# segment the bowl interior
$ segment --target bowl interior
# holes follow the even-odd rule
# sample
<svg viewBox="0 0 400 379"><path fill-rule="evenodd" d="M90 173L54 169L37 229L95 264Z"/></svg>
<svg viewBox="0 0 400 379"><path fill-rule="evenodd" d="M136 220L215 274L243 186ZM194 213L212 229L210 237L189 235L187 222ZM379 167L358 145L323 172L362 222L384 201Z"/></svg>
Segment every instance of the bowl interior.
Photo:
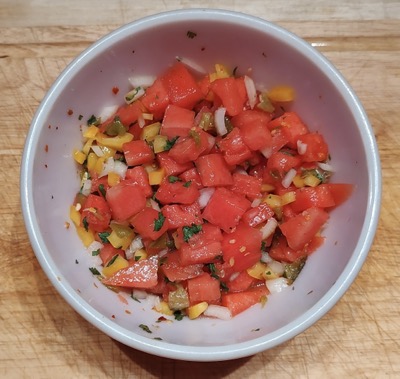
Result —
<svg viewBox="0 0 400 379"><path fill-rule="evenodd" d="M34 249L42 266L59 291L76 310L108 334L122 342L148 352L177 358L176 351L185 359L218 360L247 355L275 345L302 331L325 313L338 299L349 285L362 264L372 238L368 235L374 223L371 206L371 191L376 191L376 162L371 155L374 146L367 120L348 86L324 59L307 44L286 31L260 20L231 12L194 10L154 16L128 25L105 37L83 53L66 69L47 95L33 121L26 147L22 180L26 182L23 197L28 228ZM350 200L334 211L324 232L327 241L309 260L293 287L283 293L271 296L264 308L257 306L229 321L203 319L156 323L160 315L151 310L152 301L137 302L129 298L127 305L113 292L100 285L87 269L94 263L80 242L73 227L66 229L69 207L79 186L78 172L72 157L72 150L81 146L80 124L85 122L92 114L96 115L106 106L123 103L123 95L130 89L128 78L137 75L156 75L172 64L177 56L195 62L207 72L212 70L215 63L222 63L242 74L250 72L257 84L267 87L277 84L287 84L296 88L297 98L292 107L298 112L311 129L322 133L328 142L335 171L332 182L354 183L356 189ZM153 333L146 333L139 324L146 324ZM112 91L113 86L120 89L116 96ZM196 34L189 39L188 31Z"/></svg>

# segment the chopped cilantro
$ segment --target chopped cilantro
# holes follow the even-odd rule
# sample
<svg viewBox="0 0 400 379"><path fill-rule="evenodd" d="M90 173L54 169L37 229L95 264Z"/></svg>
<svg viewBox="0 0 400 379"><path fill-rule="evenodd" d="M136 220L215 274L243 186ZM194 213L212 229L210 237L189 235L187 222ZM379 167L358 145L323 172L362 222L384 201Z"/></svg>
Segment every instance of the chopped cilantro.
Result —
<svg viewBox="0 0 400 379"><path fill-rule="evenodd" d="M151 334L152 332L147 325L143 324L140 324L139 327L146 332Z"/></svg>
<svg viewBox="0 0 400 379"><path fill-rule="evenodd" d="M158 218L159 219L155 219L154 222L154 231L160 231L163 225L165 220L165 216L160 212L159 211Z"/></svg>
<svg viewBox="0 0 400 379"><path fill-rule="evenodd" d="M189 30L188 32L187 30L187 34L186 34L188 38L192 39L196 37L197 35L197 33Z"/></svg>
<svg viewBox="0 0 400 379"><path fill-rule="evenodd" d="M100 124L100 120L97 118L95 117L97 116L92 115L87 121L87 125L98 125Z"/></svg>
<svg viewBox="0 0 400 379"><path fill-rule="evenodd" d="M184 183L183 186L187 188L190 187L191 183L192 185L192 181L188 181Z"/></svg>
<svg viewBox="0 0 400 379"><path fill-rule="evenodd" d="M100 249L99 249L92 251L92 256L98 256L100 253Z"/></svg>
<svg viewBox="0 0 400 379"><path fill-rule="evenodd" d="M133 295L133 292L131 295L131 298L137 302L141 303L141 302L138 298Z"/></svg>
<svg viewBox="0 0 400 379"><path fill-rule="evenodd" d="M233 71L232 75L235 76L236 76L237 71L238 67L237 65L233 70Z"/></svg>
<svg viewBox="0 0 400 379"><path fill-rule="evenodd" d="M94 275L101 275L99 271L98 272L97 268L93 267L90 267L89 269L92 273Z"/></svg>
<svg viewBox="0 0 400 379"><path fill-rule="evenodd" d="M227 293L229 290L229 288L224 282L220 281L220 287L222 291L226 291Z"/></svg>
<svg viewBox="0 0 400 379"><path fill-rule="evenodd" d="M99 236L99 237L103 243L109 243L108 238L109 237L111 233L109 232L102 232L98 234Z"/></svg>
<svg viewBox="0 0 400 379"><path fill-rule="evenodd" d="M88 231L88 222L85 216L82 221L83 225L85 230Z"/></svg>
<svg viewBox="0 0 400 379"><path fill-rule="evenodd" d="M194 234L198 234L202 229L202 225L199 225L193 224L190 226L184 226L183 229L183 238L185 242L189 242L188 241Z"/></svg>
<svg viewBox="0 0 400 379"><path fill-rule="evenodd" d="M158 337L155 337L152 339L162 341L162 338Z"/></svg>
<svg viewBox="0 0 400 379"><path fill-rule="evenodd" d="M178 138L179 137L175 137L170 140L167 140L164 147L164 151L167 151L171 149L174 145Z"/></svg>
<svg viewBox="0 0 400 379"><path fill-rule="evenodd" d="M106 191L104 185L105 184L99 184L98 189L101 195L105 198L106 196Z"/></svg>
<svg viewBox="0 0 400 379"><path fill-rule="evenodd" d="M82 121L83 115L79 115L78 118L79 122L81 119Z"/></svg>
<svg viewBox="0 0 400 379"><path fill-rule="evenodd" d="M171 175L171 176L168 177L168 179L169 183L174 183L181 180L181 179L176 176Z"/></svg>
<svg viewBox="0 0 400 379"><path fill-rule="evenodd" d="M176 310L178 311L174 311L173 315L174 313L174 316L175 320L180 321L183 319L184 315L180 310Z"/></svg>
<svg viewBox="0 0 400 379"><path fill-rule="evenodd" d="M106 267L108 267L112 265L114 263L118 256L118 254L117 254L113 256L107 264Z"/></svg>
<svg viewBox="0 0 400 379"><path fill-rule="evenodd" d="M75 260L75 264L79 264L79 262L76 258Z"/></svg>

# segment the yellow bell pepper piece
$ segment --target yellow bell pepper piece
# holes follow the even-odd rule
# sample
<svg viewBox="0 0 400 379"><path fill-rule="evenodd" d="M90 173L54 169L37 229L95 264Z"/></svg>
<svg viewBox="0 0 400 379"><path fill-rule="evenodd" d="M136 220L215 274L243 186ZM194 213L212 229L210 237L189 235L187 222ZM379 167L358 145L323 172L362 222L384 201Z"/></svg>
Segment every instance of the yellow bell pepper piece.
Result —
<svg viewBox="0 0 400 379"><path fill-rule="evenodd" d="M227 68L224 65L220 64L215 64L215 72L210 74L209 76L210 78L210 82L212 82L218 79L224 78L228 78L230 75Z"/></svg>
<svg viewBox="0 0 400 379"><path fill-rule="evenodd" d="M70 207L70 211L69 215L71 220L74 224L77 228L78 227L81 225L81 215L74 205L71 205Z"/></svg>
<svg viewBox="0 0 400 379"><path fill-rule="evenodd" d="M165 170L162 168L160 168L153 171L149 172L149 181L150 185L160 185L165 176Z"/></svg>
<svg viewBox="0 0 400 379"><path fill-rule="evenodd" d="M170 308L167 302L163 301L161 301L161 302L154 307L154 308L156 311L165 315L171 316L173 315L173 311Z"/></svg>
<svg viewBox="0 0 400 379"><path fill-rule="evenodd" d="M118 249L121 248L125 250L128 248L132 241L134 237L134 233L133 230L128 227L124 227L120 226L122 227L114 228L111 233L107 238L108 240L112 245L113 247ZM112 223L110 227L113 227ZM123 232L122 230L123 227Z"/></svg>
<svg viewBox="0 0 400 379"><path fill-rule="evenodd" d="M114 157L116 153L116 150L106 146L100 146L101 149L103 153L102 157L105 159L107 159L111 157Z"/></svg>
<svg viewBox="0 0 400 379"><path fill-rule="evenodd" d="M281 196L281 205L283 206L291 203L295 201L296 199L296 192L294 191L289 191Z"/></svg>
<svg viewBox="0 0 400 379"><path fill-rule="evenodd" d="M140 138L149 142L153 141L157 135L159 135L161 124L160 122L155 122L144 127L142 130Z"/></svg>
<svg viewBox="0 0 400 379"><path fill-rule="evenodd" d="M98 127L94 125L90 125L85 131L84 130L83 137L90 139L94 139L99 131Z"/></svg>
<svg viewBox="0 0 400 379"><path fill-rule="evenodd" d="M114 186L119 183L121 178L120 177L117 173L113 172L111 172L108 174L107 181L108 183L111 187Z"/></svg>
<svg viewBox="0 0 400 379"><path fill-rule="evenodd" d="M139 249L135 251L133 258L135 261L139 261L147 258L148 255L145 249Z"/></svg>
<svg viewBox="0 0 400 379"><path fill-rule="evenodd" d="M94 152L90 152L87 157L87 169L90 171L94 170L96 166L97 160L98 162L98 158L97 156Z"/></svg>
<svg viewBox="0 0 400 379"><path fill-rule="evenodd" d="M94 169L94 170L99 176L102 173L105 161L105 158L103 157L101 157L97 159Z"/></svg>
<svg viewBox="0 0 400 379"><path fill-rule="evenodd" d="M168 139L168 137L163 135L156 135L153 141L153 145L154 153L159 153L165 151L165 149Z"/></svg>
<svg viewBox="0 0 400 379"><path fill-rule="evenodd" d="M273 271L271 269L269 266L267 266L265 272L264 270L263 278L266 280L275 279L279 277L280 276Z"/></svg>
<svg viewBox="0 0 400 379"><path fill-rule="evenodd" d="M82 152L87 156L89 153L91 147L94 141L94 139L88 139L84 145L82 149Z"/></svg>
<svg viewBox="0 0 400 379"><path fill-rule="evenodd" d="M80 164L83 164L86 159L86 154L85 154L81 151L80 150L74 149L73 154L73 156L76 162Z"/></svg>
<svg viewBox="0 0 400 379"><path fill-rule="evenodd" d="M300 175L296 175L293 179L292 183L296 186L294 187L301 188L305 186L304 180Z"/></svg>
<svg viewBox="0 0 400 379"><path fill-rule="evenodd" d="M199 303L189 307L188 310L188 315L190 319L194 319L199 317L208 307L208 303L206 302L201 302Z"/></svg>
<svg viewBox="0 0 400 379"><path fill-rule="evenodd" d="M321 182L322 181L315 176L311 174L306 176L305 176L303 180L305 185L310 187L314 187L318 186Z"/></svg>
<svg viewBox="0 0 400 379"><path fill-rule="evenodd" d="M263 202L267 203L272 209L277 208L282 206L282 201L280 196L278 195L273 194L269 194L264 198Z"/></svg>
<svg viewBox="0 0 400 379"><path fill-rule="evenodd" d="M95 239L94 234L91 229L87 230L82 226L77 226L76 229L78 235L82 242L85 247L88 247Z"/></svg>
<svg viewBox="0 0 400 379"><path fill-rule="evenodd" d="M247 269L247 273L252 277L256 279L261 280L264 278L264 275L267 268L267 265L261 262L258 262L251 267Z"/></svg>
<svg viewBox="0 0 400 379"><path fill-rule="evenodd" d="M293 87L285 85L280 85L272 88L268 91L267 95L270 100L276 102L290 102L294 100L295 98L295 91Z"/></svg>
<svg viewBox="0 0 400 379"><path fill-rule="evenodd" d="M261 185L261 192L271 192L275 190L275 187L271 184L265 184L265 183Z"/></svg>
<svg viewBox="0 0 400 379"><path fill-rule="evenodd" d="M96 136L96 141L100 144L102 145L118 151L122 151L122 148L123 144L129 142L133 140L133 135L130 133L126 133L123 135L118 135L114 137L109 137L99 132Z"/></svg>
<svg viewBox="0 0 400 379"><path fill-rule="evenodd" d="M129 262L124 258L120 255L118 254L115 259L113 257L111 261L112 263L103 268L102 273L105 277L110 277L116 273L118 271L129 266Z"/></svg>

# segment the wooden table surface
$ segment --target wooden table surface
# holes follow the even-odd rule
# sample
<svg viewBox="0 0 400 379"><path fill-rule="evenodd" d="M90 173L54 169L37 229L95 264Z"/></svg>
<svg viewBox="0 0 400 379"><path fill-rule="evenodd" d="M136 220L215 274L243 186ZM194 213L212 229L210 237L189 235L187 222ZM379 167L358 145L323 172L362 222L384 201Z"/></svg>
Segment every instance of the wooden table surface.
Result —
<svg viewBox="0 0 400 379"><path fill-rule="evenodd" d="M255 0L229 1L147 0L143 1L73 0L66 1L44 0L30 1L0 0L0 175L2 179L0 190L0 378L11 378L265 378L400 378L400 195L400 61L400 0L289 0L283 1ZM225 362L207 363L190 363L151 356L124 346L101 333L82 318L58 295L42 271L34 255L25 230L20 209L19 190L19 171L24 141L34 112L48 88L67 63L96 39L122 24L156 12L179 8L200 6L222 8L246 12L273 21L303 37L324 54L339 68L361 98L372 124L381 154L383 181L383 200L380 222L373 246L360 274L348 292L326 316L302 334L280 346L248 358Z"/></svg>

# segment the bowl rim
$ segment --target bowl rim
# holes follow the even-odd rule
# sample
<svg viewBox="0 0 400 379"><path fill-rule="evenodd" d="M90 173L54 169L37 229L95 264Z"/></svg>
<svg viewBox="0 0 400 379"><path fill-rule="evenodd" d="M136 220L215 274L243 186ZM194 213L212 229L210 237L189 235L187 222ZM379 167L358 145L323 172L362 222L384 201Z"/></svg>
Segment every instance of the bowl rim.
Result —
<svg viewBox="0 0 400 379"><path fill-rule="evenodd" d="M53 285L74 310L108 336L126 345L147 353L168 358L191 361L220 361L246 357L280 345L304 331L325 315L339 300L354 281L368 254L374 239L379 218L381 199L381 171L378 148L371 125L359 99L342 75L327 58L300 37L270 21L251 15L230 10L207 8L194 8L168 11L150 15L128 23L110 32L89 46L68 64L51 86L41 102L33 118L27 135L22 157L20 176L20 193L22 212L27 232L34 252L42 268ZM333 82L351 108L357 124L364 126L360 130L361 138L365 149L369 174L368 203L364 224L355 251L336 282L316 304L302 315L285 326L273 332L251 340L228 345L208 346L188 346L153 340L127 331L98 312L79 296L67 282L58 280L62 275L52 259L39 232L39 226L35 217L35 208L31 189L34 156L44 118L54 98L62 91L64 82L68 82L69 75L92 59L91 57L97 50L102 51L115 41L128 36L133 32L149 28L156 24L166 24L176 21L188 21L196 19L238 23L244 26L262 31L267 31L279 39L285 38L285 42L302 52L319 65L324 74Z"/></svg>

